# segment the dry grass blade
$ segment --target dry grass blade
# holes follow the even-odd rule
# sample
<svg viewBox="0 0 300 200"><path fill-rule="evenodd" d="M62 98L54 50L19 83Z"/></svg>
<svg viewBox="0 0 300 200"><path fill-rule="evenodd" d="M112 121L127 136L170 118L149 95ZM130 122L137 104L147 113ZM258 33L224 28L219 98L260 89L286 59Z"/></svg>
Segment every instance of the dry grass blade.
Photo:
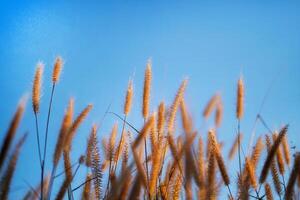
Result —
<svg viewBox="0 0 300 200"><path fill-rule="evenodd" d="M65 142L64 146L67 151L70 151L71 149L71 147L72 141L74 137L77 130L81 124L87 116L90 111L91 110L93 106L90 104L80 113L71 126L69 130L67 136L66 134Z"/></svg>
<svg viewBox="0 0 300 200"><path fill-rule="evenodd" d="M56 196L55 200L63 200L66 192L70 184L70 182L67 178L65 179L64 180L59 190L59 191Z"/></svg>
<svg viewBox="0 0 300 200"><path fill-rule="evenodd" d="M141 188L142 183L141 183L142 181L140 180L144 179L139 177L141 176L137 175L135 178L131 191L129 195L128 199L140 199L140 194L142 187Z"/></svg>
<svg viewBox="0 0 300 200"><path fill-rule="evenodd" d="M215 107L218 101L219 97L219 96L220 95L216 94L212 97L211 98L207 104L203 112L203 117L206 119L208 119L210 115Z"/></svg>
<svg viewBox="0 0 300 200"><path fill-rule="evenodd" d="M240 143L243 137L243 134L239 133L235 139L233 144L231 148L229 153L228 157L231 161L233 159L238 149L238 139L240 139Z"/></svg>
<svg viewBox="0 0 300 200"><path fill-rule="evenodd" d="M64 168L65 170L66 180L70 182L71 182L72 178L72 168L71 164L70 155L68 151L63 151Z"/></svg>
<svg viewBox="0 0 300 200"><path fill-rule="evenodd" d="M4 200L8 199L8 195L10 190L10 186L15 170L19 155L21 148L27 136L27 134L25 134L18 142L16 145L12 155L9 161L6 169L1 178L0 187L0 199Z"/></svg>
<svg viewBox="0 0 300 200"><path fill-rule="evenodd" d="M132 147L135 149L139 144L142 140L143 139L146 137L149 132L151 128L154 124L155 120L155 114L153 114L148 120L145 124L137 137L133 143Z"/></svg>
<svg viewBox="0 0 300 200"><path fill-rule="evenodd" d="M72 122L73 108L74 104L74 100L72 99L70 99L68 107L64 117L62 123L57 141L53 157L53 165L56 166L57 166L58 163L62 152L65 140L65 138L69 128L70 128Z"/></svg>
<svg viewBox="0 0 300 200"><path fill-rule="evenodd" d="M142 184L146 189L147 187L147 180L146 173L144 169L143 165L140 159L140 158L137 153L134 149L135 148L132 148L133 156L137 169L138 173L138 177L140 177L140 180Z"/></svg>
<svg viewBox="0 0 300 200"><path fill-rule="evenodd" d="M16 133L18 127L22 118L24 112L25 106L25 101L23 100L21 100L13 117L11 121L8 129L4 138L3 143L1 148L0 157L0 170L1 170L8 151Z"/></svg>
<svg viewBox="0 0 300 200"><path fill-rule="evenodd" d="M286 200L291 200L293 196L294 190L294 186L296 182L297 176L299 176L300 166L300 152L297 152L295 155L295 159L293 168L289 178L286 190L285 197Z"/></svg>
<svg viewBox="0 0 300 200"><path fill-rule="evenodd" d="M276 152L286 133L288 128L288 124L281 129L281 130L276 140L272 146L272 147L268 153L267 157L265 161L261 172L259 181L261 184L265 182L268 172L269 169L276 153Z"/></svg>
<svg viewBox="0 0 300 200"><path fill-rule="evenodd" d="M216 127L220 127L222 121L223 115L223 105L220 97L219 100L217 103L216 107L215 122Z"/></svg>

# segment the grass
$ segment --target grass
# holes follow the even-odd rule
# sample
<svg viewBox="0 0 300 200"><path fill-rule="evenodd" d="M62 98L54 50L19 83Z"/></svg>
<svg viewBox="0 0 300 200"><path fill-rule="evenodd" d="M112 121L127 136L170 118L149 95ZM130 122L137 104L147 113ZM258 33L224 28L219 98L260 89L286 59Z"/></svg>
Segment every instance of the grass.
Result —
<svg viewBox="0 0 300 200"><path fill-rule="evenodd" d="M40 62L35 73L32 94L32 103L35 120L36 135L40 169L40 184L35 187L29 187L23 199L39 199L43 200L56 199L64 199L73 200L75 191L82 192L81 199L218 199L227 195L228 199L299 199L300 189L300 152L291 155L288 143L288 125L283 126L279 131L268 129L268 134L258 138L256 142L245 155L241 145L243 141L240 126L243 120L245 88L242 77L237 81L236 108L237 132L228 156L228 161L224 156L222 141L218 140L216 132L222 123L223 113L223 106L221 96L216 93L209 101L203 112L204 123L214 115L215 125L207 131L207 137L202 136L205 130L196 130L184 100L184 95L189 79L184 79L180 85L173 101L169 106L162 101L155 112L150 113L150 104L152 73L150 60L146 65L141 111L144 124L141 129L136 128L133 123L127 122L127 117L130 113L132 108L132 99L134 94L132 79L129 82L125 97L123 115L111 112L108 108L106 115L112 114L122 121L122 128L119 134L116 123L113 127L108 141L98 138L98 125L92 125L85 153L74 163L71 159L73 141L78 129L92 109L93 105L87 105L78 116L74 117L73 112L74 101L70 99L62 121L56 144L48 144L48 127L51 122L51 113L52 103L63 65L62 57L58 57L54 63L51 96L49 101L45 133L39 129L39 120L40 96L42 88L43 66ZM7 131L1 147L0 158L0 199L8 199L10 192L10 187L16 167L19 154L26 139L27 134L23 135L13 147L17 130L23 115L25 104L23 99L18 106ZM49 145L55 145L52 161L52 169L45 169L46 152ZM86 169L86 176L78 186L74 186L74 180L80 167ZM238 156L238 171L230 174L228 169L229 161ZM258 113L256 121L261 123L268 128L262 116ZM63 173L57 173L60 161L64 166ZM183 130L176 130L177 121L182 124ZM52 170L50 176L45 177L45 170ZM63 182L56 181L58 176L64 176ZM58 191L53 191L53 185L57 185ZM131 131L135 132L137 136L133 139ZM103 152L99 149L102 141ZM265 157L262 156L264 151L268 152ZM40 137L43 132L45 137ZM181 121L176 120L180 116ZM39 140L45 138L44 142Z"/></svg>

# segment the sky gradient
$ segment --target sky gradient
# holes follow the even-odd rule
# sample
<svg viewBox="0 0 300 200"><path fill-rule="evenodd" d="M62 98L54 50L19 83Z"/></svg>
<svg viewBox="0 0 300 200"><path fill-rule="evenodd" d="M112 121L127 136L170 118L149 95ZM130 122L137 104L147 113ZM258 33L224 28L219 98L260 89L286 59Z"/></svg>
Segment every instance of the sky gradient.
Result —
<svg viewBox="0 0 300 200"><path fill-rule="evenodd" d="M25 1L20 2L0 1L0 87L1 94L0 117L0 138L2 139L12 115L20 98L26 93L30 93L36 64L39 60L45 63L45 69L40 124L42 130L44 130L51 85L51 76L54 59L60 54L66 62L59 84L56 89L50 128L50 135L47 162L50 166L54 146L65 108L70 97L75 97L75 110L77 114L89 103L94 103L94 109L79 130L74 142L72 156L74 162L85 151L86 141L92 123L100 123L107 106L111 103L111 110L120 114L123 110L124 95L130 76L134 82L134 91L133 110L128 119L137 127L141 127L143 121L141 117L141 106L143 75L147 59L151 57L153 65L153 84L151 98L151 110L154 111L161 99L170 104L180 83L186 77L190 78L185 97L197 128L201 125L203 108L213 94L220 91L224 105L224 119L218 134L219 139L225 141L226 153L235 135L237 123L235 117L236 83L241 74L245 81L245 116L241 124L246 141L249 140L255 118L269 87L269 91L261 114L271 129L279 129L283 124L290 123L289 140L299 150L300 118L299 114L300 102L300 4L296 1L270 1L245 3L233 2L225 4L218 1L191 1L187 3L160 1L128 1L120 3L93 1L83 4L78 1L53 1L49 2ZM19 138L24 131L30 132L21 155L11 190L16 191L11 194L11 199L20 198L27 190L26 181L35 186L39 179L39 173L34 126L34 117L29 99L24 119L17 135ZM104 120L99 133L99 137L107 136L116 118L110 115ZM257 134L263 134L268 131L258 123ZM235 160L231 165L233 169L230 174L234 175L238 167ZM80 183L85 173L84 169L75 183Z"/></svg>

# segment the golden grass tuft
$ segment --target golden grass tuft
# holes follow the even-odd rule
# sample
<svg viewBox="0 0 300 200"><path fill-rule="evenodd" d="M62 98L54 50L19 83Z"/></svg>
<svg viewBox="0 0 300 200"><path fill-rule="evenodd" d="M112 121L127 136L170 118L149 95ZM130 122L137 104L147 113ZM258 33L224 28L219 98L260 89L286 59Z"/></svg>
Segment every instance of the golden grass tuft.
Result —
<svg viewBox="0 0 300 200"><path fill-rule="evenodd" d="M211 142L212 148L214 150L212 150L215 155L216 160L222 176L222 178L226 186L227 184L227 187L230 183L230 179L228 175L228 174L223 158L221 154L221 152L219 148L219 144L216 139L216 137L214 131L215 130L210 130L209 133L209 137Z"/></svg>
<svg viewBox="0 0 300 200"><path fill-rule="evenodd" d="M63 65L63 60L59 55L55 60L53 71L52 76L52 81L55 85L59 80L62 69Z"/></svg>
<svg viewBox="0 0 300 200"><path fill-rule="evenodd" d="M179 106L184 94L185 89L188 81L186 78L181 84L177 92L174 100L172 104L168 121L168 134L172 134L174 130L174 127L175 119L178 107Z"/></svg>
<svg viewBox="0 0 300 200"><path fill-rule="evenodd" d="M250 152L245 153L239 140L241 134L234 140L228 156L231 160L239 148L239 168L228 165L232 170L228 170L222 155L227 143L216 136L216 130L221 133L223 129L219 129L223 116L223 105L219 93L215 94L209 101L202 114L204 119L199 129L197 121L193 121L184 97L185 90L187 85L187 79L183 80L171 105L166 106L163 101L150 115L150 95L152 76L151 65L149 61L145 70L142 106L142 119L143 125L141 129L135 128L139 124L126 118L131 111L133 92L132 80L129 81L123 109L124 119L118 114L107 109L102 119L114 116L123 123L122 132L118 131L117 122L113 126L110 135L101 138L103 149L99 149L99 143L97 135L98 125L93 125L89 134L84 154L75 155L77 151L71 151L72 144L76 133L80 131L79 127L92 109L92 105L86 106L73 121L74 100L70 99L67 109L64 113L53 154L52 171L51 175L43 179L48 166L44 164L47 158L41 159L39 142L38 148L41 168L41 179L39 184L25 193L23 199L36 199L50 200L51 186L58 182L58 178L61 174L64 178L57 189L55 199L63 200L68 194L68 199L74 199L75 192L81 191L81 198L85 200L92 199L101 199L105 200L116 199L187 199L218 199L221 192L223 197L246 200L251 198L262 199L292 199L300 187L300 153L298 152L294 155L293 170L284 168L291 163L291 154L287 139L287 132L288 126L284 126L279 132L266 136L267 155L263 154L264 144L260 136ZM26 104L23 100L18 106L7 132L4 136L0 154L0 199L8 199L12 181L21 147L26 137L22 137L12 149L9 148L14 141ZM38 64L35 74L32 92L32 100L38 143L39 141L38 114L40 110L40 105L42 70L42 64ZM240 121L244 115L244 86L243 79L239 78L237 86L236 117L238 121L237 129L240 134ZM53 94L55 85L59 80L63 62L58 56L55 61L52 76L52 89L46 126L45 137L47 137ZM182 128L177 130L176 116L181 113ZM210 129L208 120L213 112L215 115L211 125L214 129ZM260 122L272 133L265 121L261 118ZM56 173L56 168L64 167L63 173ZM102 187L103 177L107 181L106 188ZM82 176L77 175L83 171L86 179L81 181ZM238 177L237 183L231 183L232 177ZM151 144L151 152L147 153L147 144ZM238 189L232 193L230 188L236 185ZM289 178L287 185L284 179L290 171ZM208 129L207 141L203 141L204 135ZM46 156L47 143L45 139L44 150ZM258 180L256 176L256 171L261 172ZM269 185L268 181L273 181L274 187ZM272 177L268 180L268 174L270 170ZM296 192L296 183L298 179L298 187ZM60 159L63 154L63 159L60 164ZM262 168L259 161L263 162ZM73 160L74 156L79 159ZM260 189L264 186L264 191Z"/></svg>
<svg viewBox="0 0 300 200"><path fill-rule="evenodd" d="M216 107L215 122L216 127L220 127L221 125L222 120L223 116L223 105L220 97L219 100L217 103Z"/></svg>
<svg viewBox="0 0 300 200"><path fill-rule="evenodd" d="M159 135L163 134L164 130L165 120L165 106L164 102L161 102L159 105L158 112L158 116L157 127Z"/></svg>
<svg viewBox="0 0 300 200"><path fill-rule="evenodd" d="M239 138L240 142L241 142L243 138L243 133L242 135L241 133L237 135L235 139L231 148L230 149L228 156L228 157L231 161L234 157L238 149L238 142L239 144L238 140Z"/></svg>
<svg viewBox="0 0 300 200"><path fill-rule="evenodd" d="M22 99L19 104L15 113L11 121L8 129L4 138L3 143L1 148L0 157L0 170L1 170L5 159L7 155L8 151L15 136L16 132L18 128L24 113L25 107L26 102L25 99Z"/></svg>
<svg viewBox="0 0 300 200"><path fill-rule="evenodd" d="M66 112L64 116L60 130L53 157L53 165L56 166L57 166L58 163L63 150L65 139L72 122L73 108L74 104L74 100L71 98Z"/></svg>
<svg viewBox="0 0 300 200"><path fill-rule="evenodd" d="M64 146L65 150L70 151L71 149L71 147L72 141L74 137L77 130L81 124L87 116L90 111L91 110L93 106L90 103L77 117L70 127L67 135L66 136Z"/></svg>
<svg viewBox="0 0 300 200"><path fill-rule="evenodd" d="M292 171L289 178L287 186L285 195L285 199L288 200L292 199L294 192L294 186L296 182L297 176L299 176L300 166L300 152L298 152L295 154L294 165Z"/></svg>
<svg viewBox="0 0 300 200"><path fill-rule="evenodd" d="M211 98L207 104L203 112L203 117L206 119L208 119L213 110L217 104L219 100L219 98L220 98L218 94L215 94L215 95L211 97Z"/></svg>
<svg viewBox="0 0 300 200"><path fill-rule="evenodd" d="M245 94L244 87L244 83L242 77L238 80L237 89L237 98L236 115L237 119L239 119L239 120L243 117L244 113L244 92Z"/></svg>
<svg viewBox="0 0 300 200"><path fill-rule="evenodd" d="M284 152L283 154L287 165L289 166L290 164L290 150L289 145L287 140L287 136L284 136L282 142L283 152Z"/></svg>
<svg viewBox="0 0 300 200"><path fill-rule="evenodd" d="M275 159L274 157L271 161L270 166L272 177L273 183L275 187L275 189L279 196L280 194L281 196L282 189L280 180L278 171L276 166ZM268 134L267 136L266 134L266 142L268 153L270 153L272 146L271 139Z"/></svg>
<svg viewBox="0 0 300 200"><path fill-rule="evenodd" d="M268 172L269 169L273 160L277 150L285 135L287 131L288 127L286 124L281 130L276 140L270 149L268 153L267 158L266 157L260 176L259 181L261 184L265 182Z"/></svg>
<svg viewBox="0 0 300 200"><path fill-rule="evenodd" d="M37 66L34 78L32 92L32 98L33 110L36 115L39 111L40 105L41 91L42 79L44 64L40 62L37 65Z"/></svg>
<svg viewBox="0 0 300 200"><path fill-rule="evenodd" d="M0 187L0 199L6 200L7 198L8 200L8 195L10 191L10 184L12 180L13 176L15 172L16 165L18 160L21 148L24 143L27 136L27 134L25 134L19 140L15 147L11 157L9 160L7 167L3 174L1 178Z"/></svg>
<svg viewBox="0 0 300 200"><path fill-rule="evenodd" d="M82 200L89 200L91 199L90 195L91 197L91 182L90 180L92 179L92 175L91 174L87 174L86 179L86 185L85 183L84 188L82 194Z"/></svg>
<svg viewBox="0 0 300 200"><path fill-rule="evenodd" d="M273 200L273 196L272 192L271 187L267 182L264 186L265 187L265 191L266 199L269 200Z"/></svg>
<svg viewBox="0 0 300 200"><path fill-rule="evenodd" d="M280 148L278 148L276 152L276 156L277 160L278 168L281 175L284 175L285 169L285 167L282 153ZM277 137L278 137L278 133L274 132L276 133L273 133L272 138L273 138L273 142L275 142Z"/></svg>
<svg viewBox="0 0 300 200"><path fill-rule="evenodd" d="M151 60L148 60L145 72L144 81L143 99L142 112L144 120L145 118L146 120L149 114L150 95L151 85L152 74L151 65Z"/></svg>
<svg viewBox="0 0 300 200"><path fill-rule="evenodd" d="M129 80L128 87L126 93L124 108L124 113L126 117L129 113L131 109L133 94L133 85L132 80Z"/></svg>
<svg viewBox="0 0 300 200"><path fill-rule="evenodd" d="M245 161L246 169L246 170L248 174L250 179L250 183L253 188L255 189L257 188L257 184L255 172L255 169L251 161L252 160L248 158L247 157Z"/></svg>
<svg viewBox="0 0 300 200"><path fill-rule="evenodd" d="M145 124L141 131L140 132L138 136L135 140L132 145L132 149L133 148L135 149L139 144L142 140L143 139L144 139L149 132L151 128L154 124L155 120L155 112L148 120Z"/></svg>

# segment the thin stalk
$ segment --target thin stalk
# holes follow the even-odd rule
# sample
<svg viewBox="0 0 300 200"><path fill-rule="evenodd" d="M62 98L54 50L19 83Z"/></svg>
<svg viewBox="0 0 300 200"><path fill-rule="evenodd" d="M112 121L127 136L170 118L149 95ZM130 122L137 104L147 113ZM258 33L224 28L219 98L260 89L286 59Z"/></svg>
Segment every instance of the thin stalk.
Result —
<svg viewBox="0 0 300 200"><path fill-rule="evenodd" d="M78 186L73 189L72 188L72 192L73 192L79 189L87 183L97 178L98 177L94 177L90 179L89 179L82 183Z"/></svg>
<svg viewBox="0 0 300 200"><path fill-rule="evenodd" d="M259 190L258 192L256 188L255 191L255 192L258 199L260 199L259 194Z"/></svg>
<svg viewBox="0 0 300 200"><path fill-rule="evenodd" d="M56 173L56 167L58 166L53 166L51 174L50 181L48 189L47 199L50 200L52 187L54 179L55 171Z"/></svg>
<svg viewBox="0 0 300 200"><path fill-rule="evenodd" d="M286 188L285 181L284 174L281 174L283 183L282 182L284 189L285 193L286 192Z"/></svg>
<svg viewBox="0 0 300 200"><path fill-rule="evenodd" d="M231 198L234 199L230 188L229 185L226 185L227 187Z"/></svg>
<svg viewBox="0 0 300 200"><path fill-rule="evenodd" d="M38 122L38 118L37 113L33 114L35 115L35 120L36 130L36 134L38 147L38 151L40 163L41 171L41 181L40 179L41 183L40 181L41 185L41 198L39 199L43 200L43 164L41 156L40 140L39 133Z"/></svg>
<svg viewBox="0 0 300 200"><path fill-rule="evenodd" d="M240 156L241 152L240 154L241 149L240 144L240 120L238 120L238 151L239 165L239 172L240 176L242 172L241 165L241 154Z"/></svg>
<svg viewBox="0 0 300 200"><path fill-rule="evenodd" d="M55 88L55 83L53 83L52 87L50 100L48 112L47 119L46 128L44 144L44 151L42 163L42 172L41 183L43 183L44 176L45 161L46 157L47 146L48 132L50 117L51 110L53 97ZM43 200L43 184L41 186L41 199Z"/></svg>
<svg viewBox="0 0 300 200"><path fill-rule="evenodd" d="M148 165L148 161L147 157L148 157L147 149L147 145L146 136L144 139L144 145L145 159L146 173L147 183L147 187L149 187L149 173ZM148 189L148 193L149 199L151 198L150 195L149 188ZM145 126L146 119L144 119L144 124Z"/></svg>
<svg viewBox="0 0 300 200"><path fill-rule="evenodd" d="M121 137L120 141L118 145L118 151L116 155L117 155L115 165L114 174L116 171L116 170L118 162L120 150L120 148L124 135L125 124L127 116L125 115L123 122L122 129ZM119 117L116 113L115 115Z"/></svg>
<svg viewBox="0 0 300 200"><path fill-rule="evenodd" d="M140 133L133 125L126 121L126 115L124 119L119 115L113 112L109 112L107 113L112 114L119 118L121 120L130 127L137 133L139 134Z"/></svg>
<svg viewBox="0 0 300 200"><path fill-rule="evenodd" d="M73 194L72 189L71 183L70 182L68 189L68 191L70 194L71 199L73 200L74 198ZM72 177L72 181L74 179L79 169L80 165L80 163L79 163L75 171L73 176Z"/></svg>
<svg viewBox="0 0 300 200"><path fill-rule="evenodd" d="M264 120L261 115L258 115L258 118L266 129L268 130L271 135L272 133L272 131L268 126Z"/></svg>
<svg viewBox="0 0 300 200"><path fill-rule="evenodd" d="M110 183L111 175L111 170L112 166L111 168L112 162L111 163L112 159L110 159L109 164L109 171L107 183L105 194L104 199L107 197L108 192Z"/></svg>
<svg viewBox="0 0 300 200"><path fill-rule="evenodd" d="M40 142L39 131L38 122L38 118L37 113L33 114L35 115L35 119L36 133L36 137L38 146L38 150L39 158L40 166L42 169L42 164L41 153Z"/></svg>
<svg viewBox="0 0 300 200"><path fill-rule="evenodd" d="M65 171L63 171L55 175L54 176L53 178L55 178L53 179L57 178L62 175L65 174ZM77 163L78 165L78 162L77 162L73 164L68 168L66 169L68 170L72 169Z"/></svg>

